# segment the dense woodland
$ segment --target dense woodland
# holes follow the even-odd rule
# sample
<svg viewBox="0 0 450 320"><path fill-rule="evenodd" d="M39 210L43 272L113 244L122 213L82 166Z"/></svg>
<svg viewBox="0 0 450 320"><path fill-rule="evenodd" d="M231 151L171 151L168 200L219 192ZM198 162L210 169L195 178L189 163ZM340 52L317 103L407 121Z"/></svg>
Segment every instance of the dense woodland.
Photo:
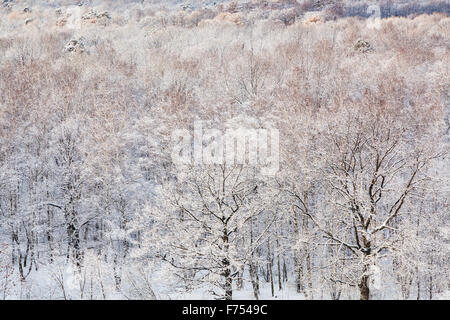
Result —
<svg viewBox="0 0 450 320"><path fill-rule="evenodd" d="M448 5L445 1L380 1L381 17L372 17L364 1L249 1L208 3L205 7L170 2L169 8L156 1L86 1L74 7L70 1L4 1L0 9L0 299L263 299L450 299L449 227L450 47ZM172 161L174 129L193 130L194 123L201 120L204 127L223 131L232 126L279 129L279 172L268 177L251 163L193 164L181 170Z"/></svg>

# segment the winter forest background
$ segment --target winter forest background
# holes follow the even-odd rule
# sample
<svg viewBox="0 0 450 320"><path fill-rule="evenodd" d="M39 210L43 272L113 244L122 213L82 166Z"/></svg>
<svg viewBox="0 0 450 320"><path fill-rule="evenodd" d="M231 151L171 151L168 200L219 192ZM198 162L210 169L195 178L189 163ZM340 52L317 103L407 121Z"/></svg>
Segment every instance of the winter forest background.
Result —
<svg viewBox="0 0 450 320"><path fill-rule="evenodd" d="M449 244L450 25L448 1L318 1L303 0L187 1L33 1L3 0L0 9L0 299L450 299ZM280 168L275 176L262 176L257 167L249 164L193 165L180 172L171 159L174 129L190 129L200 119L206 127L221 130L235 126L275 128L280 132Z"/></svg>

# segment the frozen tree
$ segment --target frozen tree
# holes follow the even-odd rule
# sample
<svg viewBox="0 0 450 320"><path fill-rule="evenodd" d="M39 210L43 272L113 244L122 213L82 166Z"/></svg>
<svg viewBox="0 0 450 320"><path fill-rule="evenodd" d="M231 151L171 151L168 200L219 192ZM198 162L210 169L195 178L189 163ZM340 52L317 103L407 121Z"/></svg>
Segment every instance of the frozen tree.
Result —
<svg viewBox="0 0 450 320"><path fill-rule="evenodd" d="M243 265L247 263L263 240L265 230L252 235L250 246L242 246L242 232L262 214L270 209L266 201L260 197L264 187L259 183L252 168L241 165L218 165L210 168L190 168L186 176L182 177L167 189L161 189L161 197L167 198L163 204L150 205L144 212L143 218L146 224L138 223L141 227L145 225L143 245L138 251L143 255L156 254L176 270L180 278L189 283L199 283L211 281L214 286L212 290L216 296L228 300L232 298L232 285ZM275 221L276 215L268 224L266 229Z"/></svg>

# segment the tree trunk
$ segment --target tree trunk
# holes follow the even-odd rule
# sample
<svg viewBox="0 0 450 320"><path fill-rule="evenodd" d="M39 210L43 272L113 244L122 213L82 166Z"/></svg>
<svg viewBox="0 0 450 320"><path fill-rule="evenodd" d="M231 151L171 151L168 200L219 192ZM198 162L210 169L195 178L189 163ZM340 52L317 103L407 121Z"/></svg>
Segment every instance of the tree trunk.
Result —
<svg viewBox="0 0 450 320"><path fill-rule="evenodd" d="M278 232L277 235L276 243L277 249L277 266L278 284L278 288L280 292L282 290L281 275L281 267L280 254L279 241L278 236Z"/></svg>
<svg viewBox="0 0 450 320"><path fill-rule="evenodd" d="M249 269L250 277L253 289L254 296L256 300L259 300L259 280L257 272L257 269L254 264L253 257L253 232L252 219L250 222L250 239L251 257L249 263Z"/></svg>
<svg viewBox="0 0 450 320"><path fill-rule="evenodd" d="M228 268L227 266L224 272L225 282L224 288L225 292L225 300L232 300L232 284L231 271L229 267L229 263L227 259L225 259L228 264Z"/></svg>
<svg viewBox="0 0 450 320"><path fill-rule="evenodd" d="M267 260L268 276L270 281L271 287L271 292L272 298L274 295L274 286L273 275L272 264L272 260L270 246L270 239L268 239L267 242L267 250L268 248L267 256Z"/></svg>
<svg viewBox="0 0 450 320"><path fill-rule="evenodd" d="M360 236L361 241L363 250L361 250L363 254L362 260L363 268L361 278L358 286L360 290L360 300L369 300L370 295L369 282L369 271L370 261L369 256L371 253L371 242L364 233ZM366 230L367 233L367 227Z"/></svg>
<svg viewBox="0 0 450 320"><path fill-rule="evenodd" d="M370 292L368 284L369 277L367 275L363 275L359 284L360 292L360 300L369 300L369 294Z"/></svg>
<svg viewBox="0 0 450 320"><path fill-rule="evenodd" d="M226 225L225 225L223 229L223 235L222 237L224 253L225 253L225 259L224 257L222 261L223 267L223 271L222 275L224 276L224 284L223 288L225 292L224 300L232 300L232 284L231 269L230 262L228 258L229 243L228 232Z"/></svg>
<svg viewBox="0 0 450 320"><path fill-rule="evenodd" d="M302 288L302 283L301 281L303 272L302 268L301 253L300 248L296 246L294 250L294 265L296 277L296 289L297 293L300 293ZM294 209L293 211L293 225L295 238L296 242L298 241L299 237L299 229L298 218L296 213Z"/></svg>
<svg viewBox="0 0 450 320"><path fill-rule="evenodd" d="M256 300L259 300L259 280L257 275L257 271L252 261L250 261L249 266L249 271L252 285L253 289L254 296Z"/></svg>
<svg viewBox="0 0 450 320"><path fill-rule="evenodd" d="M363 257L363 273L359 282L358 286L360 290L360 300L369 300L370 295L369 282L369 274L368 276L369 267L367 255Z"/></svg>

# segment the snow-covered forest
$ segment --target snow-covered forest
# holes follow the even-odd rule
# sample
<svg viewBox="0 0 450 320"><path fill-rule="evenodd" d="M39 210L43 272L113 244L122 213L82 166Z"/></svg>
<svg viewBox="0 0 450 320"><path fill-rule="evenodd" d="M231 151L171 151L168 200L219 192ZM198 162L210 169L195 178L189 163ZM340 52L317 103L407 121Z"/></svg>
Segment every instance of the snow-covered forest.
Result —
<svg viewBox="0 0 450 320"><path fill-rule="evenodd" d="M37 1L3 0L0 6L0 299L446 299L450 299L450 165L450 22L448 1L344 1L274 0L208 1ZM263 175L260 165L249 161L175 164L173 154L178 142L172 138L177 129L196 137L196 122L206 131L223 132L231 128L278 130L278 145L272 140L268 153L278 151L277 172ZM201 136L199 145L206 145L211 137Z"/></svg>

